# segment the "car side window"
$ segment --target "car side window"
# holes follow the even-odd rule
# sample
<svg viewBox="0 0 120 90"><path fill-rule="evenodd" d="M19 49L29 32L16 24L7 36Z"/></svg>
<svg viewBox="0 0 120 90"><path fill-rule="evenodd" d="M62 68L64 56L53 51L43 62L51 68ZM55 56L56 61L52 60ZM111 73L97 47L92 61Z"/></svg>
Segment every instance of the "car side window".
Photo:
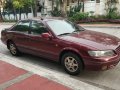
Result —
<svg viewBox="0 0 120 90"><path fill-rule="evenodd" d="M13 29L13 31L16 31L24 33L28 33L29 29L30 22L28 21L20 21Z"/></svg>
<svg viewBox="0 0 120 90"><path fill-rule="evenodd" d="M35 21L32 21L31 28L31 34L35 35L39 35L43 33L47 33L48 31L45 27L43 23Z"/></svg>

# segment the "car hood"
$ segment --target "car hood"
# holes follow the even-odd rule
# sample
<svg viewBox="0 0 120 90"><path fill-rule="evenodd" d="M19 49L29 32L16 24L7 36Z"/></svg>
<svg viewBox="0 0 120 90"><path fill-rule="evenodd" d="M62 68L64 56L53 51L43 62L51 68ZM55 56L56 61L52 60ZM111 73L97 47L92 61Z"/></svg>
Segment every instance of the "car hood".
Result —
<svg viewBox="0 0 120 90"><path fill-rule="evenodd" d="M90 47L91 47L98 50L99 49L100 50L104 50L113 49L113 50L117 48L120 44L120 39L114 36L103 33L93 31L85 30L77 33L70 34L66 36L64 36L60 37L64 40L78 44L83 45Z"/></svg>

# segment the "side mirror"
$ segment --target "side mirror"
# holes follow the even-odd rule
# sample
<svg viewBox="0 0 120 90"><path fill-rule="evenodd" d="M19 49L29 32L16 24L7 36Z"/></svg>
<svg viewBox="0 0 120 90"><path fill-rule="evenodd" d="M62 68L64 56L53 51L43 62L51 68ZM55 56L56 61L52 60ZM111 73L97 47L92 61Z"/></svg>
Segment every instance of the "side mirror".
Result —
<svg viewBox="0 0 120 90"><path fill-rule="evenodd" d="M52 37L49 33L42 33L42 35L41 36L45 39L49 40L53 38Z"/></svg>

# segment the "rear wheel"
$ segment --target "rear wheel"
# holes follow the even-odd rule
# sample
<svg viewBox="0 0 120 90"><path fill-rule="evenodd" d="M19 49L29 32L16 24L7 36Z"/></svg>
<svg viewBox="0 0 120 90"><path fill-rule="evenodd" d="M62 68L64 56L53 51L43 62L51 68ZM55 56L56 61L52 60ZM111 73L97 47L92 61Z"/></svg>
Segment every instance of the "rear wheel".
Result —
<svg viewBox="0 0 120 90"><path fill-rule="evenodd" d="M83 64L81 58L77 55L73 53L69 52L71 53L67 53L62 56L62 64L66 72L72 75L78 75L83 69Z"/></svg>
<svg viewBox="0 0 120 90"><path fill-rule="evenodd" d="M13 56L17 56L21 54L20 53L17 48L15 44L13 42L9 42L8 44L10 52Z"/></svg>

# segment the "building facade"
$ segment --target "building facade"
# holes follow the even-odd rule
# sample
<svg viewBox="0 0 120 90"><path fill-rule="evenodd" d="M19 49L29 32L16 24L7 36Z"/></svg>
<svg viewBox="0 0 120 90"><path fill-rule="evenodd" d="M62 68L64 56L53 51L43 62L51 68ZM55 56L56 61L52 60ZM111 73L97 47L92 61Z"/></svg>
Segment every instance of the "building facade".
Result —
<svg viewBox="0 0 120 90"><path fill-rule="evenodd" d="M106 12L105 8L105 4L107 0L84 0L84 12L92 12L96 15L104 15ZM49 11L53 10L52 9L52 0L39 0L40 2L44 2L44 5L46 9L46 12ZM69 6L72 6L77 4L77 0L73 0L74 2L75 3L70 3ZM118 5L117 3L118 12L120 13L120 0L119 1ZM82 0L80 0L80 1L81 1Z"/></svg>
<svg viewBox="0 0 120 90"><path fill-rule="evenodd" d="M107 0L86 0L85 2L85 6L84 9L85 7L85 12L88 12L93 11L95 15L104 15L106 12L105 7L107 6L105 5ZM120 13L120 0L117 1L119 1L117 5L118 12Z"/></svg>

